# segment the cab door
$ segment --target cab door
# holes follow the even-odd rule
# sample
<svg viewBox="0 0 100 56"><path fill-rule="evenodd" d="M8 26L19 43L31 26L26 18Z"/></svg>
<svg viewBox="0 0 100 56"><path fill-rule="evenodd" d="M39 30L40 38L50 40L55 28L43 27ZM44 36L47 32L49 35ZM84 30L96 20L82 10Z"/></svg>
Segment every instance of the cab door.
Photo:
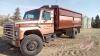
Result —
<svg viewBox="0 0 100 56"><path fill-rule="evenodd" d="M51 11L46 11L42 10L41 15L41 19L40 21L41 23L40 22L41 32L44 34L54 33L54 27L53 14L54 14L53 11L49 10Z"/></svg>

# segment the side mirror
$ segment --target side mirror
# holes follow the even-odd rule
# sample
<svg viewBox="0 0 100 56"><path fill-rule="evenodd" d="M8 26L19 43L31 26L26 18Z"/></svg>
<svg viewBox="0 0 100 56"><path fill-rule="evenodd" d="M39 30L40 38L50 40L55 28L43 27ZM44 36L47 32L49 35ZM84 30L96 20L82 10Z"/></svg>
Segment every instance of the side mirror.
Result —
<svg viewBox="0 0 100 56"><path fill-rule="evenodd" d="M51 18L53 18L55 16L51 14Z"/></svg>
<svg viewBox="0 0 100 56"><path fill-rule="evenodd" d="M54 16L53 10L51 13L51 18L55 17Z"/></svg>

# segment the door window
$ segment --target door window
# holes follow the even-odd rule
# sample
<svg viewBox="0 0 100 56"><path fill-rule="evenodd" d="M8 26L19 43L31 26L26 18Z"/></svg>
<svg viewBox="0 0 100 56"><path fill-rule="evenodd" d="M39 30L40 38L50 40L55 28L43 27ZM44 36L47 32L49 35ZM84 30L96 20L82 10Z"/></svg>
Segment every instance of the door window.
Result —
<svg viewBox="0 0 100 56"><path fill-rule="evenodd" d="M43 12L42 16L43 20L51 20L51 17L50 12Z"/></svg>

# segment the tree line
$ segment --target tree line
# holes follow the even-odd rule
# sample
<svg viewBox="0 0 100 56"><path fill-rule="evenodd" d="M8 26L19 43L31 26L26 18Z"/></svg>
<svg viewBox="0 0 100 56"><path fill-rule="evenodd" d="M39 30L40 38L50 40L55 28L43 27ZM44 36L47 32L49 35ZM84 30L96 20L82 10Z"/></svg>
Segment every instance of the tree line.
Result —
<svg viewBox="0 0 100 56"><path fill-rule="evenodd" d="M7 16L6 19L2 20L0 20L0 25L2 26L4 22L12 21L16 21L21 20L20 11L19 7L18 9L17 7L15 10L15 14L14 12L13 16L9 17L10 15ZM92 19L91 24L92 28L100 28L100 19L99 15L96 15L95 18L93 16Z"/></svg>
<svg viewBox="0 0 100 56"><path fill-rule="evenodd" d="M92 28L100 28L100 19L99 15L95 15L97 16L94 18L92 16L92 20L91 24Z"/></svg>
<svg viewBox="0 0 100 56"><path fill-rule="evenodd" d="M14 13L11 17L10 14L7 15L3 17L2 15L0 18L0 26L3 26L4 23L9 22L14 22L20 20L21 20L20 11L20 9L18 8L16 8Z"/></svg>

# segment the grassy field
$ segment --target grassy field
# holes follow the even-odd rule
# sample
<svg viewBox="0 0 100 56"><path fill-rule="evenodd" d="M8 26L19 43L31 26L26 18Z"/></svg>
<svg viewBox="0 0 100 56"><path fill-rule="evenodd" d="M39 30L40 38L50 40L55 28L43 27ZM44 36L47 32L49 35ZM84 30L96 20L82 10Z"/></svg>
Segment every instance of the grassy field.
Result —
<svg viewBox="0 0 100 56"><path fill-rule="evenodd" d="M100 29L81 29L81 33L77 35L75 39L65 38L59 38L54 41L49 42L51 43L46 43L46 47L45 45L43 49L37 56L100 56ZM0 45L0 56L22 56L20 52L18 50L14 50L6 49L4 48L10 47L6 45L2 46L4 45ZM1 31L3 30L1 29L0 29ZM2 37L2 32L1 35ZM1 42L0 44L2 44Z"/></svg>
<svg viewBox="0 0 100 56"><path fill-rule="evenodd" d="M0 27L0 37L4 36L3 35L3 27Z"/></svg>
<svg viewBox="0 0 100 56"><path fill-rule="evenodd" d="M77 35L78 36L74 39L70 39L66 38L58 39L58 40L54 42L49 42L51 43L47 44L47 48L46 46L38 56L42 56L40 55L45 56L100 56L100 29L81 29L81 33Z"/></svg>

